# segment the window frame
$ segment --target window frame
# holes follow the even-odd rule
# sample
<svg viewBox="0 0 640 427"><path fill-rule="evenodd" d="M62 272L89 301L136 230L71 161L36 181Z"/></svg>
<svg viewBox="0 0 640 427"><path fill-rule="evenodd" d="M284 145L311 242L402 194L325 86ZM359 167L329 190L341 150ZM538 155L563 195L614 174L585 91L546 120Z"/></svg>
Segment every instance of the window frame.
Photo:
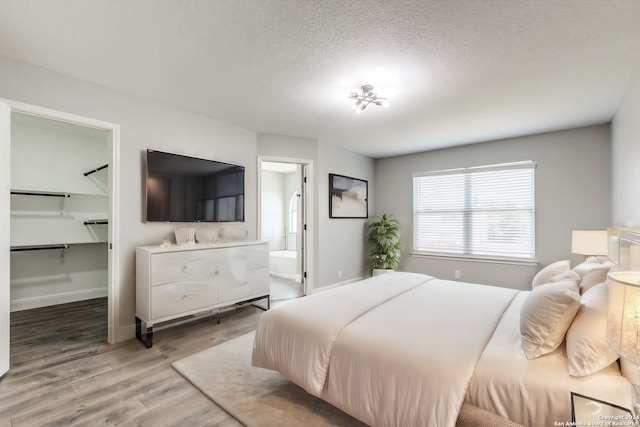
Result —
<svg viewBox="0 0 640 427"><path fill-rule="evenodd" d="M535 173L536 165L534 161L521 161L508 163L423 172L412 174L412 223L413 229L412 256L438 259L461 260L533 266L537 265L536 252L536 236ZM474 211L479 213L480 209L472 209L469 205L470 191L469 191L471 176L475 173L483 172L516 170L517 169L531 169L531 224L531 257L512 257L504 254L494 255L476 254L470 253L469 246L463 243L470 240L473 233L473 228L468 220L463 220L462 227L463 242L461 246L463 253L456 253L433 251L427 251L416 249L419 245L418 229L416 225L418 210L416 206L416 178L443 175L463 176L462 195L465 200L463 209L458 210L466 216L471 216Z"/></svg>

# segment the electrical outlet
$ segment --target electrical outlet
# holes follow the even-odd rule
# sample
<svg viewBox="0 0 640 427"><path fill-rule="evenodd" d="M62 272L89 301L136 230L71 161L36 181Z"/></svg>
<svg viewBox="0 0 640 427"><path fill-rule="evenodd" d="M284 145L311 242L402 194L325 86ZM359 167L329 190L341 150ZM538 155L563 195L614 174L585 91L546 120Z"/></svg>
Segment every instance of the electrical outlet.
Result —
<svg viewBox="0 0 640 427"><path fill-rule="evenodd" d="M342 272L340 269L338 272L338 277L339 279L342 278Z"/></svg>
<svg viewBox="0 0 640 427"><path fill-rule="evenodd" d="M461 271L459 270L454 270L454 279L460 279L461 277Z"/></svg>

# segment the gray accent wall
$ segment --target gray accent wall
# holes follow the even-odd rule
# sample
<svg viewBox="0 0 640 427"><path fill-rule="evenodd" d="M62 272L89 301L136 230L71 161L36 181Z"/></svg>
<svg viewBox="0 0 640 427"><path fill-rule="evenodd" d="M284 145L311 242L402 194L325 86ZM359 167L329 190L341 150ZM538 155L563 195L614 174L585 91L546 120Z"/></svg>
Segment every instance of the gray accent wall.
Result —
<svg viewBox="0 0 640 427"><path fill-rule="evenodd" d="M574 265L582 260L571 254L571 233L573 229L605 229L610 224L611 162L610 125L596 126L483 143L376 160L375 188L376 214L389 213L400 221L404 247L400 270L420 272L452 280L457 269L460 273L460 280L528 290L532 279L539 269L557 260L570 259ZM447 260L412 256L412 173L513 162L533 159L536 163L536 251L538 266L528 266L460 260Z"/></svg>
<svg viewBox="0 0 640 427"><path fill-rule="evenodd" d="M634 82L630 87L624 100L612 121L612 196L613 200L612 207L612 226L640 227L640 71Z"/></svg>

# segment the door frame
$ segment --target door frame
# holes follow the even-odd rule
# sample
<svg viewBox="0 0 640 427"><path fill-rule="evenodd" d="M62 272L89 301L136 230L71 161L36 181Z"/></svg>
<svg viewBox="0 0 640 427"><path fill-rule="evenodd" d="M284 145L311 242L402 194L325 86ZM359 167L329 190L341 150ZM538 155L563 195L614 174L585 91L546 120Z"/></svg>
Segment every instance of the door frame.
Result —
<svg viewBox="0 0 640 427"><path fill-rule="evenodd" d="M119 170L120 126L116 124L25 103L7 99L0 98L1 101L9 105L11 111L64 122L81 126L90 127L101 130L107 131L109 151L108 155L109 173L109 213L108 236L108 321L107 342L112 343L119 341L119 303L120 299L119 278L119 246L118 242L119 230Z"/></svg>
<svg viewBox="0 0 640 427"><path fill-rule="evenodd" d="M0 211L0 335L0 378L10 369L10 273L10 231L8 225L10 221L10 129L11 108L8 104L0 101L0 207L7 206Z"/></svg>
<svg viewBox="0 0 640 427"><path fill-rule="evenodd" d="M303 232L305 236L303 239L302 265L306 267L301 273L304 287L303 294L307 295L313 292L314 286L314 254L313 250L314 246L314 239L313 226L314 222L313 213L313 203L314 199L313 194L314 187L313 182L313 160L309 159L294 158L274 156L258 156L257 175L258 182L257 183L257 205L258 209L257 222L257 235L259 239L262 234L262 163L287 163L300 165L306 168L306 174L307 180L306 184L302 189L305 193L303 197L303 206L300 206L300 210L304 210L306 217Z"/></svg>

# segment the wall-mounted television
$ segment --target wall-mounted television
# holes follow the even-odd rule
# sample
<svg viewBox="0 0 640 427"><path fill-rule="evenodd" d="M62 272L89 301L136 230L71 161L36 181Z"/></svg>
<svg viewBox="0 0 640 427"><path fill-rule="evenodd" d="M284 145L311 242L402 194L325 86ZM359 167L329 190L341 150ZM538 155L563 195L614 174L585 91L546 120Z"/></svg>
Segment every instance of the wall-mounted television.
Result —
<svg viewBox="0 0 640 427"><path fill-rule="evenodd" d="M212 160L191 157L148 149L146 153L146 221L175 222L244 222L244 167Z"/></svg>

